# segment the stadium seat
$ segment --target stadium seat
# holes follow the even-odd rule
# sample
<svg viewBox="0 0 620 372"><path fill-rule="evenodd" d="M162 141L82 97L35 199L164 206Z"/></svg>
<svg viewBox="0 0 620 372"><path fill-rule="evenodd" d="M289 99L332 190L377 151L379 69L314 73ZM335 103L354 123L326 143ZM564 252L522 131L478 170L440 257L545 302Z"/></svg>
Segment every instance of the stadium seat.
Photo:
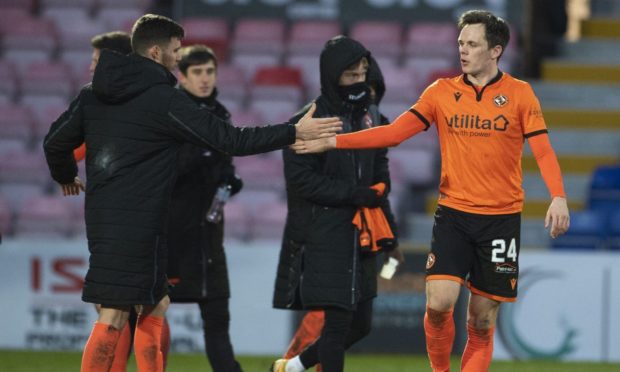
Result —
<svg viewBox="0 0 620 372"><path fill-rule="evenodd" d="M403 68L395 68L389 64L384 64L378 63L382 71L386 87L386 91L381 104L388 103L403 103L403 110L414 104L417 100L419 93L416 87L415 72L409 69Z"/></svg>
<svg viewBox="0 0 620 372"><path fill-rule="evenodd" d="M21 207L23 201L35 196L42 195L45 187L39 182L12 182L0 181L0 194L8 204L14 215L16 214Z"/></svg>
<svg viewBox="0 0 620 372"><path fill-rule="evenodd" d="M335 21L298 21L292 23L290 31L290 37L287 44L288 53L299 55L319 55L327 41L333 37L342 33L341 25Z"/></svg>
<svg viewBox="0 0 620 372"><path fill-rule="evenodd" d="M3 8L0 4L0 34L10 33L13 27L18 24L25 22L31 21L34 17L31 15L30 11L22 8Z"/></svg>
<svg viewBox="0 0 620 372"><path fill-rule="evenodd" d="M0 158L0 182L11 182L34 183L39 185L43 185L50 181L48 168L42 150L38 146L37 151L15 152L4 153Z"/></svg>
<svg viewBox="0 0 620 372"><path fill-rule="evenodd" d="M385 56L397 58L401 55L402 49L402 27L399 22L389 21L359 21L352 25L350 32L351 38L359 41L375 56Z"/></svg>
<svg viewBox="0 0 620 372"><path fill-rule="evenodd" d="M240 157L235 159L236 172L243 179L245 188L255 190L271 190L284 191L284 182L282 158L273 156L264 156L256 155L252 156Z"/></svg>
<svg viewBox="0 0 620 372"><path fill-rule="evenodd" d="M442 57L456 60L458 55L456 40L457 40L458 32L456 25L451 22L417 22L410 25L407 30L405 45L405 52L407 57Z"/></svg>
<svg viewBox="0 0 620 372"><path fill-rule="evenodd" d="M70 206L66 200L61 197L43 196L37 196L24 201L19 211L15 226L15 234L18 236L43 236L48 237L55 236L60 238L67 237L71 234L73 216Z"/></svg>
<svg viewBox="0 0 620 372"><path fill-rule="evenodd" d="M244 76L244 71L240 67L232 65L220 64L218 67L217 75L218 99L230 99L239 101L240 103L244 103L247 95L247 87L246 80Z"/></svg>
<svg viewBox="0 0 620 372"><path fill-rule="evenodd" d="M129 32L131 31L131 27L136 20L144 14L143 10L136 8L109 8L107 7L102 9L96 14L96 18L102 21L106 30L117 30Z"/></svg>
<svg viewBox="0 0 620 372"><path fill-rule="evenodd" d="M279 58L282 54L284 50L284 36L285 28L284 21L280 19L240 19L236 23L232 41L232 48L235 54L263 54L274 55Z"/></svg>
<svg viewBox="0 0 620 372"><path fill-rule="evenodd" d="M153 1L151 0L96 0L100 8L123 9L123 8L144 9Z"/></svg>
<svg viewBox="0 0 620 372"><path fill-rule="evenodd" d="M620 166L603 166L596 169L593 173L589 191L588 202L589 209L599 210L609 212L620 210Z"/></svg>
<svg viewBox="0 0 620 372"><path fill-rule="evenodd" d="M28 108L22 106L10 104L0 105L0 112L2 113L0 116L0 138L5 139L13 139L22 141L27 144L31 139L31 135L33 128L33 119L32 114Z"/></svg>
<svg viewBox="0 0 620 372"><path fill-rule="evenodd" d="M258 69L262 67L271 67L280 65L280 56L273 54L256 54L236 53L231 56L231 64L243 71L245 80L250 81L253 77Z"/></svg>
<svg viewBox="0 0 620 372"><path fill-rule="evenodd" d="M24 95L53 95L68 98L74 95L76 89L72 81L69 67L65 64L61 62L36 62L29 65L23 72L21 78L21 93Z"/></svg>
<svg viewBox="0 0 620 372"><path fill-rule="evenodd" d="M265 120L265 124L285 123L292 117L302 108L300 103L285 100L263 99L253 99L249 104L249 110L258 111Z"/></svg>
<svg viewBox="0 0 620 372"><path fill-rule="evenodd" d="M80 87L91 81L91 74L89 69L92 58L92 50L63 50L60 55L59 61L63 63L69 67L71 78L76 84L76 87Z"/></svg>
<svg viewBox="0 0 620 372"><path fill-rule="evenodd" d="M224 234L226 240L231 239L237 239L247 241L250 237L251 214L247 206L243 202L239 202L236 196L226 203L224 212L225 220Z"/></svg>
<svg viewBox="0 0 620 372"><path fill-rule="evenodd" d="M228 57L230 35L228 21L224 18L214 18L192 17L183 19L181 23L185 30L185 36L183 40L183 45L203 44L213 49L220 63L226 61Z"/></svg>
<svg viewBox="0 0 620 372"><path fill-rule="evenodd" d="M551 248L556 249L596 250L603 247L605 243L606 227L606 221L605 214L599 211L589 210L573 212L571 214L570 229L563 235L551 240Z"/></svg>
<svg viewBox="0 0 620 372"><path fill-rule="evenodd" d="M12 233L12 220L13 216L9 205L2 195L0 195L0 235L4 236Z"/></svg>
<svg viewBox="0 0 620 372"><path fill-rule="evenodd" d="M52 21L43 19L32 19L28 18L19 20L15 24L5 28L3 37L4 59L15 62L15 67L20 70L25 66L34 61L45 61L50 59L57 46L57 31Z"/></svg>
<svg viewBox="0 0 620 372"><path fill-rule="evenodd" d="M608 220L608 233L607 248L611 250L620 251L620 210L616 210L609 215Z"/></svg>
<svg viewBox="0 0 620 372"><path fill-rule="evenodd" d="M390 163L397 163L402 173L402 177L407 184L425 186L431 184L436 180L437 158L436 152L428 149L416 149L402 148L398 147L389 151L389 155Z"/></svg>
<svg viewBox="0 0 620 372"><path fill-rule="evenodd" d="M286 67L262 67L257 70L253 79L253 83L250 88L250 95L251 99L261 99L265 98L289 101L299 104L304 96L302 76L300 70L296 68Z"/></svg>
<svg viewBox="0 0 620 372"><path fill-rule="evenodd" d="M30 12L33 10L34 6L35 0L2 0L0 3L0 13L10 9L19 9Z"/></svg>
<svg viewBox="0 0 620 372"><path fill-rule="evenodd" d="M417 85L417 90L421 93L427 86L431 75L438 70L441 71L452 69L457 60L456 58L438 57L408 57L405 61L405 67L410 68L416 77Z"/></svg>
<svg viewBox="0 0 620 372"><path fill-rule="evenodd" d="M289 54L286 59L286 66L298 69L301 71L306 92L306 96L310 98L314 98L320 94L320 74L319 53L313 55L297 54Z"/></svg>
<svg viewBox="0 0 620 372"><path fill-rule="evenodd" d="M43 140L43 138L49 131L51 124L67 109L68 105L65 98L57 96L24 96L22 99L23 106L30 108L33 113L33 139L35 142Z"/></svg>
<svg viewBox="0 0 620 372"><path fill-rule="evenodd" d="M255 239L281 240L283 235L287 213L287 205L285 201L279 201L275 201L262 203L257 205L255 209L255 217L252 225L252 237Z"/></svg>
<svg viewBox="0 0 620 372"><path fill-rule="evenodd" d="M0 60L0 94L1 94L7 97L7 101L13 101L18 91L18 82L15 75L16 73L13 64L9 61Z"/></svg>

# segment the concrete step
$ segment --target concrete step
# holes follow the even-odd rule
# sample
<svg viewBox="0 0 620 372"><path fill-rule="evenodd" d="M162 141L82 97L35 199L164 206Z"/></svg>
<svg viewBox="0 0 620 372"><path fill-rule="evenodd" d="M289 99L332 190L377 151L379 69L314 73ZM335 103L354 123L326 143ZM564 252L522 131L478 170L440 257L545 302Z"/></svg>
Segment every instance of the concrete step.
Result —
<svg viewBox="0 0 620 372"><path fill-rule="evenodd" d="M548 127L554 131L558 128L566 128L581 129L589 131L594 130L604 130L608 133L620 131L620 111L612 111L590 110L586 109L582 110L566 109L543 109L544 113L544 117ZM620 105L612 108L617 109Z"/></svg>
<svg viewBox="0 0 620 372"><path fill-rule="evenodd" d="M616 18L604 18L595 18L589 19L582 21L581 30L584 37L620 39L620 19Z"/></svg>
<svg viewBox="0 0 620 372"><path fill-rule="evenodd" d="M581 83L532 81L531 85L540 101L545 112L551 109L563 109L597 111L611 111L615 110L620 112L620 86L616 85L585 84Z"/></svg>
<svg viewBox="0 0 620 372"><path fill-rule="evenodd" d="M584 38L575 42L563 42L560 46L560 54L563 60L570 61L574 63L607 64L620 64L620 40L610 39Z"/></svg>
<svg viewBox="0 0 620 372"><path fill-rule="evenodd" d="M615 85L620 84L620 64L616 65L612 64L597 64L575 63L564 61L560 59L549 59L542 62L542 77L545 81L552 82L578 82Z"/></svg>

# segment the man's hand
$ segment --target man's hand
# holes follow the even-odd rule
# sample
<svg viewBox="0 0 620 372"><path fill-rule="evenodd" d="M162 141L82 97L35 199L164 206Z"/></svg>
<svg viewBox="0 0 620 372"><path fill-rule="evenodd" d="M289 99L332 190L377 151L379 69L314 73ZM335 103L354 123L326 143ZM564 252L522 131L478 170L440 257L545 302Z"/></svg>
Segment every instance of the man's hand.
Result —
<svg viewBox="0 0 620 372"><path fill-rule="evenodd" d="M570 220L568 208L566 199L562 197L554 197L548 209L545 219L545 228L549 228L550 237L555 238L565 233L568 229L570 224Z"/></svg>
<svg viewBox="0 0 620 372"><path fill-rule="evenodd" d="M298 140L292 145L289 147L293 150L298 154L318 153L330 150L336 148L336 141L335 137L330 137L307 141L302 140Z"/></svg>
<svg viewBox="0 0 620 372"><path fill-rule="evenodd" d="M80 191L85 191L85 186L83 182L78 178L80 177L75 177L73 183L65 184L61 184L61 188L64 196L75 195L79 195Z"/></svg>
<svg viewBox="0 0 620 372"><path fill-rule="evenodd" d="M295 124L296 132L296 139L309 140L334 136L336 132L340 131L342 128L342 122L338 117L324 118L311 118L316 109L316 103L313 102L307 113Z"/></svg>
<svg viewBox="0 0 620 372"><path fill-rule="evenodd" d="M404 256L401 250L397 247L391 251L386 255L385 256L385 261L387 261L390 257L395 258L398 262L400 267L405 261Z"/></svg>

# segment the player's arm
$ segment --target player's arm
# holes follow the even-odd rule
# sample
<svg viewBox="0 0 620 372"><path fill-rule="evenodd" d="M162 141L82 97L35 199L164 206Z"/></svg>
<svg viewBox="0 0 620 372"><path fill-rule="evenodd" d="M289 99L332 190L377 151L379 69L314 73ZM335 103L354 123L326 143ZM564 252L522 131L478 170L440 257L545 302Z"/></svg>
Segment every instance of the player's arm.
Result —
<svg viewBox="0 0 620 372"><path fill-rule="evenodd" d="M84 186L81 181L77 178L77 165L73 154L73 150L81 145L84 141L82 125L82 111L81 102L83 98L83 90L65 112L61 114L59 118L53 122L48 133L45 138L43 144L45 156L53 179L60 184L64 195L77 195L80 190L84 190Z"/></svg>
<svg viewBox="0 0 620 372"><path fill-rule="evenodd" d="M551 237L554 238L564 233L568 230L570 220L560 167L555 153L551 145L548 135L545 130L537 134L526 136L542 175L544 181L550 193L552 200L547 212L545 220L545 228L549 227Z"/></svg>
<svg viewBox="0 0 620 372"><path fill-rule="evenodd" d="M333 149L370 149L390 147L395 146L407 139L420 132L429 128L430 124L427 120L414 109L410 110L402 114L392 123L388 125L376 127L352 133L342 134L332 137L309 141L302 141L298 140L291 148L300 154L321 152Z"/></svg>

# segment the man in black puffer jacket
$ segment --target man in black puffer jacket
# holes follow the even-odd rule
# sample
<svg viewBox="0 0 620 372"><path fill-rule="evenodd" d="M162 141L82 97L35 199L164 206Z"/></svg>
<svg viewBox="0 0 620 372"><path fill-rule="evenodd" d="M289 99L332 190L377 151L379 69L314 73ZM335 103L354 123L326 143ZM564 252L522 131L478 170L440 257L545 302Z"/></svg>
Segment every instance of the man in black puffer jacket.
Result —
<svg viewBox="0 0 620 372"><path fill-rule="evenodd" d="M210 147L231 155L246 155L278 149L293 143L295 138L316 137L333 133L340 122L335 119L324 120L305 117L295 125L282 125L245 129L235 128L198 106L182 92L174 88L176 80L170 71L176 67L184 29L166 16L144 15L135 23L132 34L132 48L135 54L126 56L106 51L102 53L91 84L85 86L70 106L52 125L44 141L44 150L53 179L62 185L65 194L79 193L80 182L76 179L77 169L72 150L85 141L87 147L86 170L88 183L86 188L85 215L90 258L82 295L83 301L102 304L101 312L84 350L81 370L88 371L107 366L111 363L119 333L126 322L131 305L142 305L142 312L136 328L135 349L139 371L161 371L163 367L162 355L159 349L163 317L168 306L166 271L166 223L170 198L175 179L178 148L182 143L189 142L205 147Z"/></svg>
<svg viewBox="0 0 620 372"><path fill-rule="evenodd" d="M344 367L344 351L369 333L371 327L373 298L377 295L376 254L362 252L358 234L351 221L359 207L387 207L387 198L378 196L370 187L382 181L389 192L390 180L386 150L338 151L315 155L298 155L287 149L283 154L288 201L288 213L275 286L274 307L286 309L322 309L325 313L325 323L320 338L297 357L275 361L272 371L302 371L320 362L324 372L342 371ZM358 42L342 35L328 41L320 56L321 94L316 101L318 116L338 116L343 120L345 132L357 131L381 124L379 120L368 112L370 104L370 90L366 80L371 54Z"/></svg>
<svg viewBox="0 0 620 372"><path fill-rule="evenodd" d="M218 221L207 221L206 215L218 188L223 186L229 188L231 196L238 193L243 185L235 170L231 157L212 148L183 144L179 152L178 177L174 188L170 210L168 243L169 249L168 276L173 286L170 291L171 302L198 302L203 322L205 348L209 362L214 372L241 372L240 365L235 359L229 335L230 314L229 309L230 292L226 260L223 243L224 229L223 218ZM199 106L225 121L230 122L230 113L217 99L217 60L211 49L200 44L181 48L181 59L179 63L181 89Z"/></svg>

